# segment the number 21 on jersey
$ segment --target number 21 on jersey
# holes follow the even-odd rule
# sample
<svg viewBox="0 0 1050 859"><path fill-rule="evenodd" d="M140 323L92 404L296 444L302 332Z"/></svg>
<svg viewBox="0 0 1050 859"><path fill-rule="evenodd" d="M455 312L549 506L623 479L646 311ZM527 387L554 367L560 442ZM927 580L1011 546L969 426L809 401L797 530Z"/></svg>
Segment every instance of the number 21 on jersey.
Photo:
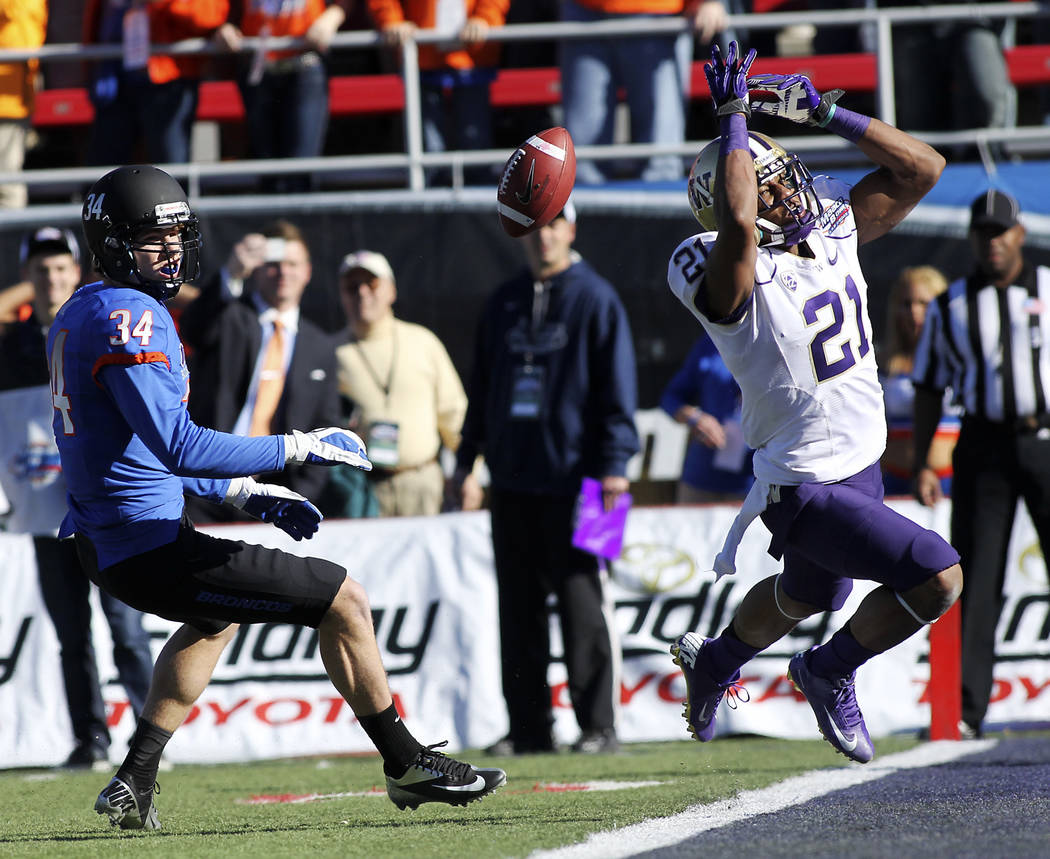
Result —
<svg viewBox="0 0 1050 859"><path fill-rule="evenodd" d="M802 308L802 314L808 328L827 318L828 313L820 314L826 307L831 310L831 321L818 331L810 343L810 351L813 368L818 383L827 381L850 369L871 350L865 326L863 300L855 281L848 275L845 280L845 296L852 309L844 307L842 294L836 290L826 290L807 299ZM857 355L854 354L854 343L859 335L859 341L856 345Z"/></svg>

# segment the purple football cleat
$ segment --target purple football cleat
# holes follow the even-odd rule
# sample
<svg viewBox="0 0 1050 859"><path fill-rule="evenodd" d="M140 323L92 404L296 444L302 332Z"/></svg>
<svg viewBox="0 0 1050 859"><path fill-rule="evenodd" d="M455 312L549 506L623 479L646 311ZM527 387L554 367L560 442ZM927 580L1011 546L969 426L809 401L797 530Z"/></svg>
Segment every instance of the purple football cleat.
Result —
<svg viewBox="0 0 1050 859"><path fill-rule="evenodd" d="M834 748L848 758L861 763L870 762L874 756L874 750L855 695L854 676L832 680L814 674L810 669L808 663L814 648L798 653L790 659L788 676L808 701L815 715L822 735Z"/></svg>
<svg viewBox="0 0 1050 859"><path fill-rule="evenodd" d="M674 663L682 669L687 689L687 694L683 714L690 732L695 739L701 742L711 741L715 732L715 716L717 708L727 690L735 694L734 688L740 676L738 670L727 683L720 684L711 677L701 659L701 654L707 640L691 631L679 637L670 647Z"/></svg>

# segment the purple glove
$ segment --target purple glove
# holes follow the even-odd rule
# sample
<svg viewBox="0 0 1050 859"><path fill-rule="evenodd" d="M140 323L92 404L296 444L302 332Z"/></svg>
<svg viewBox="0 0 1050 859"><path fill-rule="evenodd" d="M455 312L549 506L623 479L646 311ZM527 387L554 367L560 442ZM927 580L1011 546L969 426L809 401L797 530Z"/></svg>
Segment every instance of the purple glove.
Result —
<svg viewBox="0 0 1050 859"><path fill-rule="evenodd" d="M705 64L704 69L718 117L740 112L747 118L751 113L748 98L747 74L757 54L752 48L742 60L738 60L738 46L736 41L731 41L724 61L718 44L713 45L710 63Z"/></svg>
<svg viewBox="0 0 1050 859"><path fill-rule="evenodd" d="M840 89L832 90L822 96L806 76L799 74L784 75L776 74L759 74L747 79L751 109L756 112L785 118L796 123L824 127L834 104L845 92Z"/></svg>

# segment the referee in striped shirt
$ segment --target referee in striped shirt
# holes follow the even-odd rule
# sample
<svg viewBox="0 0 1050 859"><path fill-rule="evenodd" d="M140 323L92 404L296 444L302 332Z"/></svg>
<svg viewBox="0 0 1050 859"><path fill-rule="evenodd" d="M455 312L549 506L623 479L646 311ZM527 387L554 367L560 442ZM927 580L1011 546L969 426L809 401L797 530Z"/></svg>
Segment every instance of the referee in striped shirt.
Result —
<svg viewBox="0 0 1050 859"><path fill-rule="evenodd" d="M914 365L916 498L928 507L941 498L940 482L934 470L924 465L940 414L944 390L950 387L964 412L960 436L953 455L951 542L960 554L965 581L962 597L962 734L980 737L992 687L996 628L1000 612L1008 546L1018 498L1023 498L1037 530L1045 557L1050 554L1050 268L1028 264L1021 255L1025 237L1016 200L1001 191L991 190L976 198L971 207L970 236L977 263L971 276L956 281L929 306Z"/></svg>

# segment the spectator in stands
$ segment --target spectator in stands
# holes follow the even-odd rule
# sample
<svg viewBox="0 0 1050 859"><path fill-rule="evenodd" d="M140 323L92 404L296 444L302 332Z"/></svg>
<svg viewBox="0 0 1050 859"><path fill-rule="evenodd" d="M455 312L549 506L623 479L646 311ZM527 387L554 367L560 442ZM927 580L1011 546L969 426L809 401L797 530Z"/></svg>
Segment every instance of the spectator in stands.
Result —
<svg viewBox="0 0 1050 859"><path fill-rule="evenodd" d="M420 80L422 91L422 115L424 146L427 151L441 152L450 149L472 150L492 148L492 124L489 86L496 74L499 57L499 44L487 42L488 29L504 24L511 0L368 0L369 9L385 43L396 47L411 38L417 29L431 29L448 35L448 43L422 45L419 51Z"/></svg>
<svg viewBox="0 0 1050 859"><path fill-rule="evenodd" d="M640 446L633 420L636 404L635 359L627 314L613 287L571 249L576 235L575 210L571 201L552 222L522 239L529 266L491 294L477 328L474 364L468 388L468 405L453 483L461 488L464 509L481 495L473 471L477 454L484 454L491 476L490 500L492 535L499 598L502 686L510 721L510 734L491 748L497 754L553 750L551 695L546 676L550 660L547 599L554 594L561 623L569 693L581 735L572 749L586 754L617 749L615 668L618 646L604 610L603 579L596 557L572 547L576 503L584 476L600 480L607 511L627 489L626 464Z"/></svg>
<svg viewBox="0 0 1050 859"><path fill-rule="evenodd" d="M38 63L36 59L22 62L0 64L0 172L20 172L23 165L31 116L33 109ZM0 10L0 50L39 48L44 44L48 11L46 0L21 0L21 2L5 2ZM27 190L23 183L0 184L0 208L22 209L27 204Z"/></svg>
<svg viewBox="0 0 1050 859"><path fill-rule="evenodd" d="M753 482L752 467L753 452L744 444L741 427L741 392L710 338L703 336L697 341L686 360L667 386L661 399L661 408L678 422L688 426L690 436L676 497L677 503L692 504L744 499Z"/></svg>
<svg viewBox="0 0 1050 859"><path fill-rule="evenodd" d="M442 342L426 327L396 319L393 308L397 295L394 274L386 257L374 251L362 250L346 255L339 269L340 291L348 322L349 342L336 349L340 392L357 407L351 425L365 440L373 470L367 475L377 499L381 515L432 515L440 513L445 495L445 477L437 457L442 445L455 452L468 402L459 377Z"/></svg>
<svg viewBox="0 0 1050 859"><path fill-rule="evenodd" d="M887 446L881 461L884 487L887 495L911 495L913 488L913 465L914 445L913 441L915 393L911 377L916 350L929 303L947 289L947 280L938 269L926 265L906 268L901 271L890 290L886 324L887 340L882 348L878 349L879 376L882 384L886 409L888 432ZM951 457L959 432L959 411L951 405L949 392L942 418L938 425L926 462L939 476L943 494L950 494L952 468Z"/></svg>
<svg viewBox="0 0 1050 859"><path fill-rule="evenodd" d="M893 26L893 67L898 128L935 131L979 128L1003 128L1015 123L1015 93L1009 79L1002 43L1004 20L974 17L950 22L936 22ZM879 7L911 6L915 0L876 0ZM954 0L930 0L929 7L950 3Z"/></svg>
<svg viewBox="0 0 1050 859"><path fill-rule="evenodd" d="M165 44L188 38L209 37L228 18L229 0L151 0L145 4L136 0L87 0L83 20L83 43L123 44L122 58L98 61L92 68L89 93L96 115L86 156L88 165L125 164L145 160L161 163L184 163L190 160L191 132L198 104L198 86L204 59L200 56L168 56L149 53L151 45ZM137 150L141 140L145 152Z"/></svg>
<svg viewBox="0 0 1050 859"><path fill-rule="evenodd" d="M26 235L21 247L21 271L34 290L31 316L8 327L0 338L0 471L0 492L12 501L12 513L2 524L6 530L33 534L42 595L58 637L63 677L75 745L64 765L73 768L108 767L109 734L105 702L102 695L91 631L90 581L83 572L71 540L58 540L56 534L67 509L66 488L51 426L54 410L46 353L46 333L60 307L80 284L79 247L71 231L45 226ZM149 635L142 627L142 614L100 590L100 602L109 624L115 666L136 717L142 712L152 673Z"/></svg>
<svg viewBox="0 0 1050 859"><path fill-rule="evenodd" d="M309 247L298 227L287 220L276 220L257 233L246 234L235 246L224 268L203 286L200 297L184 310L180 323L180 334L188 347L193 381L188 406L195 423L248 437L316 428L340 425L334 340L300 314L300 302L312 276ZM292 466L279 474L265 476L268 483L280 483L316 502L324 488L326 470ZM229 504L221 507L187 495L187 508L195 522L237 519Z"/></svg>
<svg viewBox="0 0 1050 859"><path fill-rule="evenodd" d="M1022 498L1038 534L1043 557L1050 557L1050 506L1046 503L1050 476L1050 373L1045 372L1045 332L1050 324L1050 268L1026 262L1023 252L1026 235L1017 201L1002 191L990 190L977 197L971 205L970 237L977 263L970 275L952 282L945 293L930 303L914 361L916 498L924 505L934 505L941 495L938 475L927 465L931 439L940 418L945 391L950 388L964 415L953 459L951 539L966 568L966 583L962 599L962 721L959 727L964 738L980 737L992 693L997 626L1002 606L1007 552L1018 502Z"/></svg>
<svg viewBox="0 0 1050 859"><path fill-rule="evenodd" d="M321 156L324 149L329 111L328 75L325 58L333 37L346 18L345 8L339 0L308 0L298 3L269 3L242 0L232 3L231 19L220 26L212 40L226 51L242 50L244 37L301 37L307 44L306 49L274 51L258 50L242 56L237 81L244 103L250 153L254 158L304 158ZM310 175L264 177L263 189L276 192L306 190L310 184Z"/></svg>
<svg viewBox="0 0 1050 859"><path fill-rule="evenodd" d="M728 26L727 6L720 0L599 0L563 0L562 21L574 23L635 19L642 23L666 16L686 16L692 23L692 31L653 34L630 37L565 39L561 46L562 97L566 124L576 146L612 144L618 88L624 87L631 116L631 142L677 145L685 141L686 102L691 74L693 37L706 44L716 39ZM682 178L682 158L678 155L657 155L650 158L641 173L643 181L676 181ZM577 163L577 183L598 185L606 176L596 163L582 160Z"/></svg>

